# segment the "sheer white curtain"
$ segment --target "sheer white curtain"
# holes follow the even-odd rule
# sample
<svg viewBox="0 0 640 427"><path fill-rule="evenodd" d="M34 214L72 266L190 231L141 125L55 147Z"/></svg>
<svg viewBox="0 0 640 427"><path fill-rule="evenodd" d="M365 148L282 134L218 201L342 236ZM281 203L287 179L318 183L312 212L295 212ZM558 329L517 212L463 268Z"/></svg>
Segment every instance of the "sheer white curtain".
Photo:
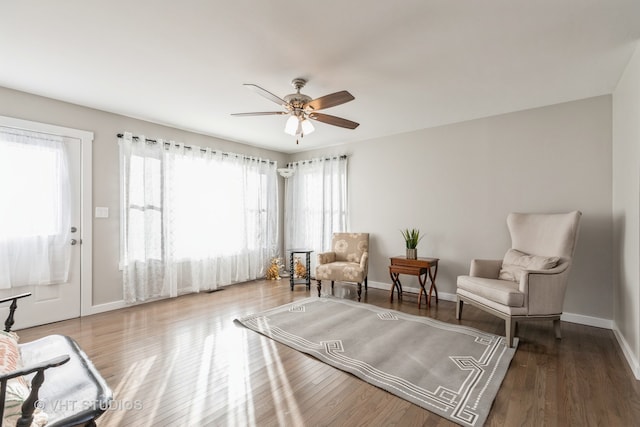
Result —
<svg viewBox="0 0 640 427"><path fill-rule="evenodd" d="M159 140L155 144L144 143L144 135L138 138L139 142L133 141L129 133L120 139L123 174L123 214L130 218L123 221L122 252L121 256L124 272L125 300L132 302L160 296L175 296L179 294L214 289L222 285L255 279L264 276L269 256L277 241L277 179L275 162L207 149ZM144 163L151 163L136 172L127 167L137 155L135 150L144 151ZM142 201L144 214L140 213L139 203L133 203L128 194L145 193L147 200ZM132 223L132 216L141 217L136 223Z"/></svg>
<svg viewBox="0 0 640 427"><path fill-rule="evenodd" d="M134 142L131 134L126 134L119 139L120 165L121 214L120 219L121 230L120 247L120 267L123 271L124 295L125 301L130 302L163 296L177 295L170 288L164 260L164 245L166 238L166 228L163 223L165 212L163 180L164 158L162 144L146 144L144 135L140 136L140 142Z"/></svg>
<svg viewBox="0 0 640 427"><path fill-rule="evenodd" d="M10 128L0 127L0 212L0 288L8 288L26 285L38 285L62 283L68 280L71 250L70 244L71 192L68 161L64 139L58 136Z"/></svg>
<svg viewBox="0 0 640 427"><path fill-rule="evenodd" d="M287 194L285 212L286 240L285 244L287 248L307 248L317 251L330 250L332 233L343 231L347 231L347 160L345 156L332 158L323 158L297 162L289 165L294 171L293 175L287 180Z"/></svg>

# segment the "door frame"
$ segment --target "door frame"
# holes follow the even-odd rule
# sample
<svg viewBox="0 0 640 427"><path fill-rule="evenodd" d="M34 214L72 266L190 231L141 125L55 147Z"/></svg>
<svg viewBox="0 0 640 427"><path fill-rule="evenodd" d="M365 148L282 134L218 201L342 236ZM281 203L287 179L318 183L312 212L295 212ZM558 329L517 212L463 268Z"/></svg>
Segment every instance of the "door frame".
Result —
<svg viewBox="0 0 640 427"><path fill-rule="evenodd" d="M80 139L81 145L80 186L81 190L80 199L80 237L81 241L80 250L80 299L81 317L93 314L93 306L92 255L92 147L94 136L93 132L26 120L3 116L0 116L0 126L8 127Z"/></svg>

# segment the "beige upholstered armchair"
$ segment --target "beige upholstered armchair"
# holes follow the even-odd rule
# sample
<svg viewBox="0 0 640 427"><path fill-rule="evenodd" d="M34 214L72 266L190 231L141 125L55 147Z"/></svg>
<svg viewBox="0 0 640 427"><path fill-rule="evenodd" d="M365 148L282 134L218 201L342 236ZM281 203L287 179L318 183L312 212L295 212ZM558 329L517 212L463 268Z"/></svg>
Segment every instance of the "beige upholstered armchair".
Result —
<svg viewBox="0 0 640 427"><path fill-rule="evenodd" d="M335 281L350 282L355 282L357 286L358 301L361 299L361 291L363 281L367 291L369 233L334 233L332 240L332 251L318 254L315 275L317 281L318 297L321 293L321 280L331 280L332 291Z"/></svg>
<svg viewBox="0 0 640 427"><path fill-rule="evenodd" d="M459 276L457 280L457 293L456 318L460 320L464 301L505 320L506 337L509 347L513 347L513 339L516 322L522 320L553 320L556 337L560 338L560 318L571 265L578 235L581 212L574 211L566 214L531 214L513 213L508 216L507 222L512 241L512 247L506 254L503 260L472 260L469 276Z"/></svg>

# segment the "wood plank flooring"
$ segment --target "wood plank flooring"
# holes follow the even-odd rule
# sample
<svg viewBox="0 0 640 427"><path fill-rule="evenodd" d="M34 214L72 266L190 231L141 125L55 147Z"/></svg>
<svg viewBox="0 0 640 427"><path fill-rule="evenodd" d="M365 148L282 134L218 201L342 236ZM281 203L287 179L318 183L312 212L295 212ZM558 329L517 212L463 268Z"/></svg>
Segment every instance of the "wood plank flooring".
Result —
<svg viewBox="0 0 640 427"><path fill-rule="evenodd" d="M315 295L315 287L310 291L298 285L292 293L287 280L259 281L230 286L219 292L196 294L18 331L22 341L28 341L53 333L69 335L77 340L113 389L116 399L112 408L97 421L100 426L449 426L453 423L314 359L235 324L234 318ZM611 331L562 322L563 340L555 340L551 321L520 324L517 333L521 340L487 421L490 426L631 426L640 423L640 381L635 380ZM443 300L435 307L417 309L417 298L410 296L390 304L387 291L369 289L362 302L455 323L455 304ZM462 324L498 334L504 334L504 323L498 319L467 305L464 309ZM334 295L355 300L355 286L336 284Z"/></svg>

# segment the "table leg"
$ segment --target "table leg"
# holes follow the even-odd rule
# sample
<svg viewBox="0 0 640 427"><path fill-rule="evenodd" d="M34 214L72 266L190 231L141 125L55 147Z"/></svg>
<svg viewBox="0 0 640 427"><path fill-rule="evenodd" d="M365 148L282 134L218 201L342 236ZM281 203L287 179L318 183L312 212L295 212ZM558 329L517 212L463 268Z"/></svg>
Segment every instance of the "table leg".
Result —
<svg viewBox="0 0 640 427"><path fill-rule="evenodd" d="M429 292L428 304L430 305L432 291L435 291L436 303L437 305L438 301L438 294L436 284L436 280L438 269L438 264L436 263L434 267L434 271L432 275L432 269L428 269L429 276L431 283L430 289Z"/></svg>
<svg viewBox="0 0 640 427"><path fill-rule="evenodd" d="M428 269L426 269L427 271L425 271L423 275L422 272L418 274L418 278L420 286L418 302L418 309L420 309L421 303L422 294L424 293L427 301L427 307L430 307L430 300L429 296L426 291L425 286L427 278L427 274Z"/></svg>
<svg viewBox="0 0 640 427"><path fill-rule="evenodd" d="M292 292L294 288L294 254L295 253L291 252L290 257L290 286Z"/></svg>
<svg viewBox="0 0 640 427"><path fill-rule="evenodd" d="M393 282L390 294L390 302L393 302L393 294L395 289L397 289L398 295L398 300L402 300L402 290L401 283L399 277L399 273L396 273L390 272L390 276Z"/></svg>
<svg viewBox="0 0 640 427"><path fill-rule="evenodd" d="M310 259L310 253L306 253L306 286L309 291L310 289L311 282L310 275L310 264L311 266Z"/></svg>
<svg viewBox="0 0 640 427"><path fill-rule="evenodd" d="M392 281L392 284L390 294L390 302L393 302L393 299L394 291L396 287L395 280L393 276L393 273L390 272L390 277Z"/></svg>

